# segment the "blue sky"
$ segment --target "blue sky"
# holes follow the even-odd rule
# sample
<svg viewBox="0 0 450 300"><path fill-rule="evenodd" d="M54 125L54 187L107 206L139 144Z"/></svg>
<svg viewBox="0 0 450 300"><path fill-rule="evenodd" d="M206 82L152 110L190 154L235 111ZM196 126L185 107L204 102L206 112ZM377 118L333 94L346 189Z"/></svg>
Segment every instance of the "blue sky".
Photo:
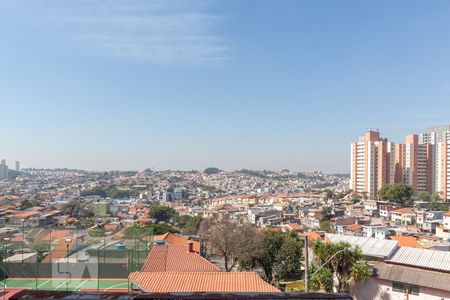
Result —
<svg viewBox="0 0 450 300"><path fill-rule="evenodd" d="M327 172L349 172L349 143L369 128L378 128L384 136L400 142L405 134L423 131L429 126L450 123L450 2L446 1L237 1L195 1L107 0L103 1L59 0L0 0L0 138L0 156L10 161L20 160L24 166L85 168L91 170L130 169L202 169L211 165L226 169L262 169L321 170Z"/></svg>

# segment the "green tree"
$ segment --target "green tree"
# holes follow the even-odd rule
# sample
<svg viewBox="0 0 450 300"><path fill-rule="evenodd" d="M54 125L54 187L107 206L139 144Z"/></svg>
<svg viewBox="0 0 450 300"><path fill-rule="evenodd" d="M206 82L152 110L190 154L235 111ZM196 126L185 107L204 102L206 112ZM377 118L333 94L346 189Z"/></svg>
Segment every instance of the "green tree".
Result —
<svg viewBox="0 0 450 300"><path fill-rule="evenodd" d="M180 228L182 233L186 235L194 235L198 232L200 225L202 221L202 217L200 216L195 216L195 217L187 215L183 215L181 216L177 216L175 221L176 225Z"/></svg>
<svg viewBox="0 0 450 300"><path fill-rule="evenodd" d="M326 189L324 190L325 194L325 198L328 200L329 199L333 199L335 197L335 193L331 190L330 189Z"/></svg>
<svg viewBox="0 0 450 300"><path fill-rule="evenodd" d="M312 247L315 259L312 270L317 270L318 266L323 266L316 275L311 276L311 288L318 289L325 289L326 291L330 291L330 282L333 282L333 290L337 292L343 292L348 291L352 283L366 280L372 275L372 271L363 260L361 251L358 249L353 250L349 248L351 246L347 243L325 243L321 241L316 241ZM337 279L333 281L333 278Z"/></svg>
<svg viewBox="0 0 450 300"><path fill-rule="evenodd" d="M105 189L100 186L97 186L90 189L87 189L80 192L80 196L84 197L87 196L94 196L107 197L107 193Z"/></svg>
<svg viewBox="0 0 450 300"><path fill-rule="evenodd" d="M81 206L79 202L75 199L72 199L70 200L62 206L62 211L67 214L71 216L74 216L78 214L79 211L80 213Z"/></svg>
<svg viewBox="0 0 450 300"><path fill-rule="evenodd" d="M316 274L310 278L309 286L310 290L315 291L323 290L326 292L332 292L333 290L334 285L333 280L333 273L331 269L332 268L324 267L319 270L318 270ZM312 267L310 270L311 274L315 273L318 267L319 266L312 265Z"/></svg>
<svg viewBox="0 0 450 300"><path fill-rule="evenodd" d="M430 193L422 191L423 192L418 192L417 194L417 198L422 201L429 202L430 202L432 198L430 194Z"/></svg>
<svg viewBox="0 0 450 300"><path fill-rule="evenodd" d="M321 231L324 231L329 233L333 233L334 231L334 227L332 222L328 220L320 220L319 225Z"/></svg>
<svg viewBox="0 0 450 300"><path fill-rule="evenodd" d="M104 229L100 228L93 228L89 230L88 235L91 237L103 237L105 236L105 232Z"/></svg>
<svg viewBox="0 0 450 300"><path fill-rule="evenodd" d="M433 202L437 202L441 201L439 194L435 193L434 192L431 196L431 197L430 201Z"/></svg>
<svg viewBox="0 0 450 300"><path fill-rule="evenodd" d="M319 224L320 230L331 233L334 232L334 227L332 222L330 221L333 215L332 216L332 211L331 207L325 206L322 209L321 215L321 219L319 220Z"/></svg>
<svg viewBox="0 0 450 300"><path fill-rule="evenodd" d="M167 233L178 233L178 231L172 227L168 225L162 224L147 224L149 225L139 226L131 226L124 229L124 239L139 239L143 238L147 236L155 235L159 235Z"/></svg>
<svg viewBox="0 0 450 300"><path fill-rule="evenodd" d="M302 244L303 244L297 236L285 235L283 241L282 245L276 257L275 262L274 272L278 280L283 280L300 279L302 274L301 267L303 265L302 248Z"/></svg>
<svg viewBox="0 0 450 300"><path fill-rule="evenodd" d="M302 246L303 244L295 233L292 234L269 230L263 233L263 237L260 241L260 245L258 246L256 251L248 255L243 256L239 263L240 268L246 270L251 270L261 268L263 269L266 281L271 282L275 279L279 280L294 279L298 279L301 277L302 255Z"/></svg>
<svg viewBox="0 0 450 300"><path fill-rule="evenodd" d="M135 196L139 193L138 192L137 190L133 191L128 187L119 187L115 185L112 185L108 187L106 191L107 195L108 196L114 199L130 198L130 196Z"/></svg>
<svg viewBox="0 0 450 300"><path fill-rule="evenodd" d="M380 200L386 200L392 202L408 205L410 205L412 201L413 189L408 185L401 183L391 183L393 184L388 184L381 188L378 192L378 196Z"/></svg>
<svg viewBox="0 0 450 300"><path fill-rule="evenodd" d="M206 168L204 171L204 173L209 175L213 174L216 174L221 172L223 171L215 167L208 167L210 168Z"/></svg>
<svg viewBox="0 0 450 300"><path fill-rule="evenodd" d="M158 204L151 207L149 216L159 222L166 222L168 221L176 215L176 213L174 209L170 207L164 206Z"/></svg>
<svg viewBox="0 0 450 300"><path fill-rule="evenodd" d="M438 194L436 194L436 193L432 195L428 207L431 210L443 211L447 211L450 209L450 205L447 203L443 203L440 198Z"/></svg>
<svg viewBox="0 0 450 300"><path fill-rule="evenodd" d="M37 243L33 245L33 249L36 251L37 255L37 262L41 262L44 258L47 252L48 254L49 250L49 244L41 241L42 242L37 242Z"/></svg>
<svg viewBox="0 0 450 300"><path fill-rule="evenodd" d="M20 209L22 210L33 207L34 205L34 203L28 199L26 199L20 202Z"/></svg>
<svg viewBox="0 0 450 300"><path fill-rule="evenodd" d="M284 233L277 231L269 230L264 232L262 240L260 245L255 253L244 256L239 263L241 268L247 270L252 270L260 267L264 270L265 278L268 282L272 282L273 278L274 268L279 253L284 241Z"/></svg>

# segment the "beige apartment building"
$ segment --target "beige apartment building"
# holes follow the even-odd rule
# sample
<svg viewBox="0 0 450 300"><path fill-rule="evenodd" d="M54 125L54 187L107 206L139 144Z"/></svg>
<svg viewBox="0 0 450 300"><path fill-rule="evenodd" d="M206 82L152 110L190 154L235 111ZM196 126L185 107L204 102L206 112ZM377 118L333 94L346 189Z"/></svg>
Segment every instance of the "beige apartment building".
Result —
<svg viewBox="0 0 450 300"><path fill-rule="evenodd" d="M378 131L367 131L364 136L360 137L356 143L352 143L351 148L351 179L350 188L357 193L367 193L368 196L372 196L376 195L379 189L384 185L395 181L395 145L385 139L381 138Z"/></svg>
<svg viewBox="0 0 450 300"><path fill-rule="evenodd" d="M425 191L431 193L438 193L442 199L449 201L450 197L450 125L431 127L426 133L406 135L404 144L395 144L380 136L379 132L370 130L356 142L351 144L351 173L350 188L357 193L364 194L371 198L376 197L378 190L388 183L404 183L412 186L415 191Z"/></svg>

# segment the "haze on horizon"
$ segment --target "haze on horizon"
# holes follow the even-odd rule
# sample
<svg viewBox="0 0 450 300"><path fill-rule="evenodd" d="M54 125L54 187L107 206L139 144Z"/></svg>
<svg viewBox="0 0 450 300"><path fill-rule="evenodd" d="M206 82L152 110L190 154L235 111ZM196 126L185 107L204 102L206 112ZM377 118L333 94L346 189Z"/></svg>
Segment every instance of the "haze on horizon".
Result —
<svg viewBox="0 0 450 300"><path fill-rule="evenodd" d="M64 167L90 170L201 169L213 166L223 169L288 169L296 171L320 170L329 173L348 173L350 143L368 128L378 128L383 136L401 142L405 134L424 131L430 126L450 123L450 2L446 1L294 1L245 1L135 0L101 1L5 0L0 2L0 111L1 122L0 158L6 158L11 167L16 159L25 167Z"/></svg>

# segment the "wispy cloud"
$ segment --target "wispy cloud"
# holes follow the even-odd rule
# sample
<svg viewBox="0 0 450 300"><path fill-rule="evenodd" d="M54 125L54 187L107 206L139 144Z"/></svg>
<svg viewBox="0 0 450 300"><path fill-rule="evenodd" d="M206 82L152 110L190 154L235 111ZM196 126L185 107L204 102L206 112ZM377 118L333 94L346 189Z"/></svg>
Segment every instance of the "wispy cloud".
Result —
<svg viewBox="0 0 450 300"><path fill-rule="evenodd" d="M70 38L87 50L117 57L160 64L168 64L172 65L189 64L201 65L215 63L230 59L230 42L216 33L216 29L224 22L224 17L211 12L211 4L206 1L174 0L137 0L131 1L115 0L93 1L68 1L40 0L46 3L51 3L51 15L47 14L43 17L46 21L69 27L68 33Z"/></svg>

